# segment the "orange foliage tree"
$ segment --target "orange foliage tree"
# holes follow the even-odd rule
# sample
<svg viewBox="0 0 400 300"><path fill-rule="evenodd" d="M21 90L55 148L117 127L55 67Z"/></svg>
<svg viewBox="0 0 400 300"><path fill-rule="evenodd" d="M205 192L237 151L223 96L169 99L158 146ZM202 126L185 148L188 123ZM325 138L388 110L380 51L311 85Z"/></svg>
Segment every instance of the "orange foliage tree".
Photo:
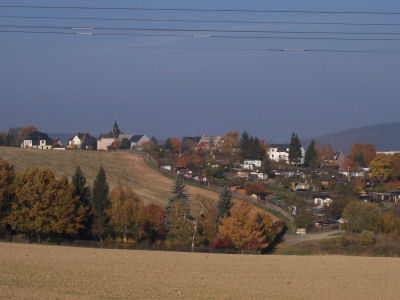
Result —
<svg viewBox="0 0 400 300"><path fill-rule="evenodd" d="M231 208L229 217L221 218L221 224L218 229L220 239L226 238L230 240L235 248L243 250L260 250L265 248L269 245L268 235L273 229L273 224L271 218L264 212L255 212L253 207L248 203L243 201L239 201Z"/></svg>
<svg viewBox="0 0 400 300"><path fill-rule="evenodd" d="M364 167L368 166L371 161L375 158L376 154L376 150L375 146L371 144L355 143L351 146L350 152L347 154L345 165L344 164L343 169L345 169L345 167L349 168Z"/></svg>
<svg viewBox="0 0 400 300"><path fill-rule="evenodd" d="M165 239L166 234L165 221L165 216L166 214L163 208L157 205L153 204L148 204L150 205L145 206L144 211L143 234L143 238L148 240L154 243L154 242Z"/></svg>
<svg viewBox="0 0 400 300"><path fill-rule="evenodd" d="M32 126L28 126L23 128L22 128L20 132L19 139L20 142L27 138L31 134L38 131L38 129L36 127Z"/></svg>

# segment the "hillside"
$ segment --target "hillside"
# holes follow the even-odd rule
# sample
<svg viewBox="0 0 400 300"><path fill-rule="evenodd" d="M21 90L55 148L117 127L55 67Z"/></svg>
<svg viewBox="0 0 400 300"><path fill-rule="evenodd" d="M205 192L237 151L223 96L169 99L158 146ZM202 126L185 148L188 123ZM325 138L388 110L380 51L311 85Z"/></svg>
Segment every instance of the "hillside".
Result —
<svg viewBox="0 0 400 300"><path fill-rule="evenodd" d="M25 149L6 147L0 147L0 157L5 159L16 166L17 170L21 172L30 167L48 167L58 176L66 175L71 178L77 166L80 166L88 182L91 186L101 165L105 168L108 183L112 189L119 181L129 180L137 194L147 203L155 203L163 206L166 205L170 196L170 190L173 184L173 180L164 176L155 170L149 167L141 156L133 153L89 151L61 151L51 150L47 151L30 149ZM199 194L215 201L219 200L219 194L199 187L187 186L186 189L192 200Z"/></svg>
<svg viewBox="0 0 400 300"><path fill-rule="evenodd" d="M318 145L330 145L337 150L345 153L349 152L351 145L356 142L369 143L374 144L378 151L383 151L400 150L400 121L395 123L380 124L362 127L343 130L338 132L316 137L315 138ZM311 141L312 138L302 140L302 144L307 146Z"/></svg>
<svg viewBox="0 0 400 300"><path fill-rule="evenodd" d="M0 147L0 157L7 160L16 166L17 171L22 172L27 168L32 167L47 167L55 173L58 177L66 174L70 180L78 164L83 172L87 180L88 184L92 185L98 171L101 165L105 169L107 180L112 189L119 182L128 180L134 190L145 203L152 203L164 206L168 203L168 201L173 183L173 179L166 177L156 170L152 169L140 155L127 152L78 151L37 150L33 149L25 149L9 147ZM196 195L201 195L217 203L220 194L204 188L186 185L186 189L191 201L192 209L196 210L200 208L196 200ZM277 220L280 219L271 214L272 219Z"/></svg>

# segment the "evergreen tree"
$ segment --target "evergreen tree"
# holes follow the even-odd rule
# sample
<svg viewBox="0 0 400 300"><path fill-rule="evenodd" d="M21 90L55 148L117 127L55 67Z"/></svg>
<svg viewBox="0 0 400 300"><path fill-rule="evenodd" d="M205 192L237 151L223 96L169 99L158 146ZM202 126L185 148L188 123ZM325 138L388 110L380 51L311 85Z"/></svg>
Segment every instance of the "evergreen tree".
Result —
<svg viewBox="0 0 400 300"><path fill-rule="evenodd" d="M90 201L91 195L90 187L86 185L86 179L83 174L79 166L78 165L72 178L73 194L74 196L78 196L83 206L87 208L88 212L88 216L83 228L80 234L82 238L89 238L90 236L91 227L93 220L93 214Z"/></svg>
<svg viewBox="0 0 400 300"><path fill-rule="evenodd" d="M259 139L256 137L250 136L245 130L242 134L239 144L240 150L240 155L242 159L258 159L263 160L265 156L265 151L261 145Z"/></svg>
<svg viewBox="0 0 400 300"><path fill-rule="evenodd" d="M123 138L121 144L120 149L122 149L127 150L131 148L131 143L127 138Z"/></svg>
<svg viewBox="0 0 400 300"><path fill-rule="evenodd" d="M315 148L315 141L314 138L308 147L305 154L304 166L307 167L316 167L318 155Z"/></svg>
<svg viewBox="0 0 400 300"><path fill-rule="evenodd" d="M99 237L101 242L107 233L108 227L109 217L106 212L110 205L109 194L109 188L108 184L106 180L106 175L102 166L97 175L93 185L92 194L92 206L94 214L94 221L92 230L95 235Z"/></svg>
<svg viewBox="0 0 400 300"><path fill-rule="evenodd" d="M189 217L190 213L190 207L188 197L185 191L185 186L183 183L183 177L182 175L178 175L176 179L173 187L171 191L171 193L174 195L169 199L169 203L166 207L166 217L165 219L167 231L171 229L170 226L171 208L174 206L175 202L180 202L180 206L183 209L187 210L187 214Z"/></svg>
<svg viewBox="0 0 400 300"><path fill-rule="evenodd" d="M0 158L0 232L6 227L7 219L11 211L12 200L13 201L15 197L15 187L14 183L15 179L15 171L13 165L8 164L8 162Z"/></svg>
<svg viewBox="0 0 400 300"><path fill-rule="evenodd" d="M289 162L292 164L299 164L301 161L302 157L301 144L297 134L293 133L291 139L289 146Z"/></svg>
<svg viewBox="0 0 400 300"><path fill-rule="evenodd" d="M229 217L230 215L230 210L233 205L232 198L232 194L230 190L226 187L225 187L220 194L220 198L217 204L217 213L216 220L218 224L220 218L223 217Z"/></svg>

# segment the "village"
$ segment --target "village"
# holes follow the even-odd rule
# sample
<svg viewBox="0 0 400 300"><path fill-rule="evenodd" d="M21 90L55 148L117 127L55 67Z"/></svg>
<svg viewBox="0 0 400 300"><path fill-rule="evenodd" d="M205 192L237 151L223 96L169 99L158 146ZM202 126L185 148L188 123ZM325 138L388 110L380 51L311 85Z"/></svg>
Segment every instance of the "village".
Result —
<svg viewBox="0 0 400 300"><path fill-rule="evenodd" d="M289 144L267 144L256 137L249 136L245 131L240 138L238 132L229 132L224 136L184 136L181 140L177 138L168 138L162 144L154 137L150 138L144 134L123 134L116 121L108 133L101 134L97 139L88 133L78 133L63 143L60 139L53 139L48 134L34 130L21 140L20 147L42 150L67 151L132 151L144 154L162 172L172 176L181 176L185 181L215 189L226 187L236 196L245 197L276 209L294 221L298 228L304 228L309 232L321 230L337 229L347 221L342 216L343 208L352 199L379 204L383 212L388 211L400 200L400 178L395 176L381 176L381 160L397 157L399 152L395 151L378 153L373 145L357 143L353 145L351 152L347 154L333 150L329 145L318 146L313 142L306 149L301 145L297 135L293 134Z"/></svg>

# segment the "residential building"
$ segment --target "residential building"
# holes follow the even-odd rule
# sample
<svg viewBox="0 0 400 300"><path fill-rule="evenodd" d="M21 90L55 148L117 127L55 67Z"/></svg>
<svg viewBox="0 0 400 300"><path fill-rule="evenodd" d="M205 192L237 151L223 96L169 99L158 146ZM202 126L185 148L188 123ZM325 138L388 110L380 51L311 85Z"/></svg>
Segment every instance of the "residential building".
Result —
<svg viewBox="0 0 400 300"><path fill-rule="evenodd" d="M253 170L257 168L260 168L262 163L261 160L244 160L242 165L240 166L244 169L249 170Z"/></svg>
<svg viewBox="0 0 400 300"><path fill-rule="evenodd" d="M129 140L131 143L131 149L142 150L142 148L143 144L144 144L150 141L150 140L146 135L142 134L140 135L132 135L132 136Z"/></svg>
<svg viewBox="0 0 400 300"><path fill-rule="evenodd" d="M268 158L272 161L289 163L289 144L270 144L267 153ZM304 162L305 151L303 147L301 147L302 156L301 163L305 163Z"/></svg>
<svg viewBox="0 0 400 300"><path fill-rule="evenodd" d="M53 149L53 146L54 140L49 137L48 134L40 132L36 131L38 132L31 133L27 138L23 140L21 144L21 148L26 148L45 149Z"/></svg>
<svg viewBox="0 0 400 300"><path fill-rule="evenodd" d="M78 132L75 136L68 141L68 145L67 148L70 149L76 149L91 150L95 150L97 146L97 142L96 138L95 138L88 133L80 133Z"/></svg>

